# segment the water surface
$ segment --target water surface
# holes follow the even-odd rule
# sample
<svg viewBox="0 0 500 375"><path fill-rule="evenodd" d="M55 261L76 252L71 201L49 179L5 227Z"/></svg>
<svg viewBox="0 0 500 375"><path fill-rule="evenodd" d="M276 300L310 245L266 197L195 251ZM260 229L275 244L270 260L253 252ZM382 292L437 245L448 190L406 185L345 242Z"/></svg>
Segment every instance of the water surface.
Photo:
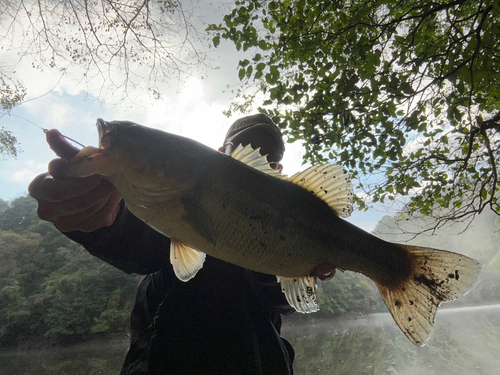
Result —
<svg viewBox="0 0 500 375"><path fill-rule="evenodd" d="M439 310L434 332L426 346L421 348L416 347L406 338L395 324L389 314L374 314L362 319L343 319L318 322L313 315L308 316L306 324L295 325L285 324L282 333L292 344L296 351L295 368L295 375L333 374L338 375L392 375L487 375L500 374L500 305L494 306ZM126 352L126 344L108 341L87 343L65 348L60 347L38 352L12 353L0 353L0 375L23 375L118 374Z"/></svg>
<svg viewBox="0 0 500 375"><path fill-rule="evenodd" d="M107 341L95 341L74 345L67 347L55 347L50 349L38 351L0 353L0 375L71 375L75 374L90 375L104 374L102 375L119 374L128 346L125 342Z"/></svg>
<svg viewBox="0 0 500 375"><path fill-rule="evenodd" d="M435 328L426 346L420 348L413 345L397 327L389 313L369 315L366 319L325 321L307 326L294 327L286 326L283 331L283 336L287 338L295 349L296 355L294 368L297 375L315 374L365 374L376 375L380 374L423 375L487 375L500 374L500 305L492 306L461 308L438 311Z"/></svg>

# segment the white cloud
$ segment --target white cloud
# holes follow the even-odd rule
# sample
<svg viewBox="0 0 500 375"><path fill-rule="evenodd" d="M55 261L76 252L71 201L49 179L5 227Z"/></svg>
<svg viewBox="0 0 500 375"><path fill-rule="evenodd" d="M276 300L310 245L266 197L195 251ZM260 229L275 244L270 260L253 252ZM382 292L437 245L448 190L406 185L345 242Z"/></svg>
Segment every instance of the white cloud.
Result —
<svg viewBox="0 0 500 375"><path fill-rule="evenodd" d="M28 186L35 176L47 170L47 163L44 161L37 161L33 159L25 161L5 160L0 163L0 186L2 186L0 197L5 200L13 199L20 195L24 195L27 191Z"/></svg>
<svg viewBox="0 0 500 375"><path fill-rule="evenodd" d="M175 81L163 84L162 100L155 102L144 93L135 103L125 102L111 107L103 103L85 101L84 90L85 86L73 81L71 72L61 77L61 71L47 69L43 71L33 68L28 57L17 64L15 77L21 79L28 89L28 98L40 97L35 100L27 101L20 107L14 110L13 114L18 114L44 128L57 128L64 134L86 145L97 145L97 131L94 124L97 117L101 117L107 120L128 120L191 138L216 149L221 145L228 128L240 116L226 117L221 113L228 108L233 95L228 88L238 84L237 71L238 60L244 58L241 53L236 53L233 44L224 41L211 56L212 62L220 68L208 71L207 76L202 79L196 76L184 77L182 83ZM46 171L48 162L55 157L47 145L42 131L20 119L9 118L9 122L15 120L13 126L24 150L17 160L11 160L4 164L0 164L0 185L9 187L0 192L1 198L10 198L27 189L29 182L38 174ZM283 163L285 168L284 172L290 175L302 169L302 146L286 144L287 149ZM12 61L18 57L5 50L0 50L0 61ZM217 17L207 13L205 18L215 22ZM123 73L119 70L114 70L111 76L118 77ZM131 97L141 96L131 88ZM208 8L208 2L204 2L203 6Z"/></svg>
<svg viewBox="0 0 500 375"><path fill-rule="evenodd" d="M38 174L40 170L46 170L47 168L46 163L40 163L32 159L27 161L23 162L16 163L10 168L6 170L0 170L0 174L11 181L17 183L28 184L32 180L34 175Z"/></svg>
<svg viewBox="0 0 500 375"><path fill-rule="evenodd" d="M31 116L36 119L35 123L39 126L50 129L52 128L56 128L62 131L67 130L73 124L84 120L93 121L89 115L85 110L77 105L73 104L68 101L68 96L51 93L36 100L28 101L23 104L23 108L30 112Z"/></svg>

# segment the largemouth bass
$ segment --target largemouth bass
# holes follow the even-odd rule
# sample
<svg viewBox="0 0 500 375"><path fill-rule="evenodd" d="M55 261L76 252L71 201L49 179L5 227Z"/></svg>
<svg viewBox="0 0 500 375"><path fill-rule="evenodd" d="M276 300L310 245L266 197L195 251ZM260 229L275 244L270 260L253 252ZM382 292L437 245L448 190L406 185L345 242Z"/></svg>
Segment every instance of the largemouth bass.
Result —
<svg viewBox="0 0 500 375"><path fill-rule="evenodd" d="M453 252L386 242L343 220L352 210L352 185L346 171L341 167L333 165L315 166L288 178L269 166L266 159L250 147L238 147L230 156L211 149L193 140L125 121L106 122L100 119L97 123L100 136L99 147L87 147L67 162L61 172L66 178L102 175L116 186L130 211L141 220L171 239L170 257L176 276L187 282L202 267L206 254L254 271L276 275L291 306L301 313L317 311L315 268L327 262L341 269L362 273L375 283L398 326L415 345L422 346L428 338L434 323L438 306L443 302L455 299L472 289L478 278L481 266L475 260Z"/></svg>

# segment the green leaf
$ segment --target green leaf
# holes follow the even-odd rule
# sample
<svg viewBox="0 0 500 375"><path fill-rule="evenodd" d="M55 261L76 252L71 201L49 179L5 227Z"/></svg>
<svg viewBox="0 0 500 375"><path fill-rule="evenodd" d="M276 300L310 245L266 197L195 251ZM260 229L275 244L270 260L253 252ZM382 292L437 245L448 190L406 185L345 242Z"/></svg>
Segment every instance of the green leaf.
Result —
<svg viewBox="0 0 500 375"><path fill-rule="evenodd" d="M475 5L448 8L448 4L441 1L413 6L405 2L344 2L339 6L329 1L286 0L282 2L243 1L242 6L255 5L248 19L237 19L237 13L232 13L231 24L222 24L228 31L224 36L237 46L246 43L256 48L253 70L239 71L238 76L254 77L242 91L252 85L261 94L268 113L280 118L280 124L289 141L304 142L306 161L319 162L333 156L361 181L375 201L381 202L396 198L398 194L410 195L411 209L438 216L443 212L435 207L453 207L465 216L477 210L482 191L471 192L471 204L458 205L457 198L466 180L468 186L484 186L489 190L493 171L500 163L500 155L495 152L493 161L485 148L487 136L492 149L498 149L494 131L500 111L500 62L493 52L498 50L498 13L489 0L483 5L488 11L488 17ZM479 131L478 114L490 123L486 134ZM392 169L376 174L389 163ZM320 144L311 135L321 134Z"/></svg>
<svg viewBox="0 0 500 375"><path fill-rule="evenodd" d="M218 47L220 43L220 35L216 35L212 40L215 47Z"/></svg>
<svg viewBox="0 0 500 375"><path fill-rule="evenodd" d="M258 43L258 47L263 50L265 50L263 51L269 50L271 45L267 42L263 40L260 40Z"/></svg>
<svg viewBox="0 0 500 375"><path fill-rule="evenodd" d="M244 67L248 66L250 63L251 62L247 59L243 60L240 60L239 62L239 66Z"/></svg>
<svg viewBox="0 0 500 375"><path fill-rule="evenodd" d="M247 71L243 68L239 70L239 72L238 76L240 80L240 81L244 79L246 72Z"/></svg>
<svg viewBox="0 0 500 375"><path fill-rule="evenodd" d="M247 78L250 78L252 74L253 70L253 66L251 65L249 66L248 67L246 71L246 74Z"/></svg>

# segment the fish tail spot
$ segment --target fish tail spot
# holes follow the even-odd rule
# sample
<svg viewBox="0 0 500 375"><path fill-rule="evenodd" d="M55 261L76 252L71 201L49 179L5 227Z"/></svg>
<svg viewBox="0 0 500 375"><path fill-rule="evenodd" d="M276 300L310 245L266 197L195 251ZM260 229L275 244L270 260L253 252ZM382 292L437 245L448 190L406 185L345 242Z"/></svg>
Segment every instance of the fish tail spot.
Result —
<svg viewBox="0 0 500 375"><path fill-rule="evenodd" d="M423 346L428 339L434 324L437 310L441 303L453 300L469 292L476 285L480 271L480 264L474 260L461 254L441 250L405 245L398 245L408 251L413 261L413 266L409 277L397 287L384 285L375 281L384 301L397 324L406 336L417 346Z"/></svg>

